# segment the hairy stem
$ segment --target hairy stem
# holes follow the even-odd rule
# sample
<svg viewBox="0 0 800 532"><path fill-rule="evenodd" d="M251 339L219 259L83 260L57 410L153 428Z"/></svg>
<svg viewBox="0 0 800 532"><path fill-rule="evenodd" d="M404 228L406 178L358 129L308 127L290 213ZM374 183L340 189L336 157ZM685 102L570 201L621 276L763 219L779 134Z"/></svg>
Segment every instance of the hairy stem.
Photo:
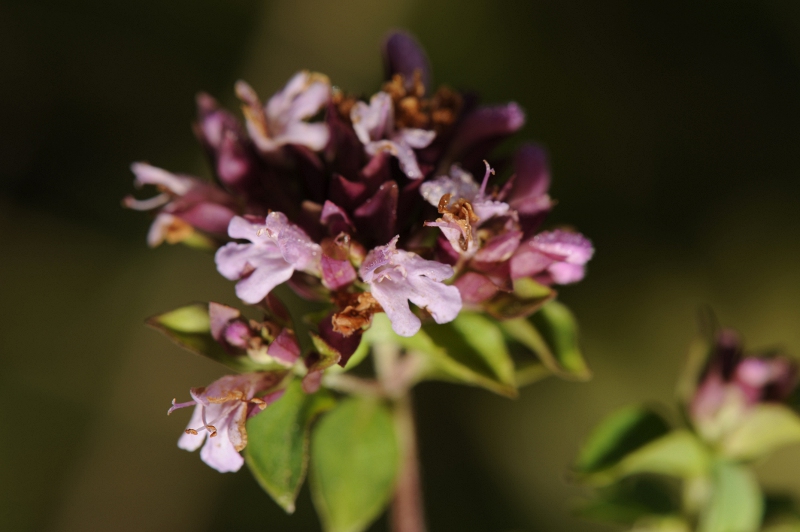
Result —
<svg viewBox="0 0 800 532"><path fill-rule="evenodd" d="M414 421L411 396L408 392L397 398L395 402L394 416L401 447L401 465L395 494L391 508L391 528L393 532L426 532L417 444L416 431Z"/></svg>

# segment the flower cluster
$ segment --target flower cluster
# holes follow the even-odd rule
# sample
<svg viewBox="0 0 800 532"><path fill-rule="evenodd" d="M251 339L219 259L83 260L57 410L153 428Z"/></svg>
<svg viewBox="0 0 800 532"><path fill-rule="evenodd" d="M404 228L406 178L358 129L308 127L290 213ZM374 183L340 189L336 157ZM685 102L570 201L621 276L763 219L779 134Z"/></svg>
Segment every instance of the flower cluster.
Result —
<svg viewBox="0 0 800 532"><path fill-rule="evenodd" d="M506 164L493 163L509 177L501 179L489 164L493 148L523 127L525 115L517 104L480 106L474 97L446 87L433 88L427 57L415 40L403 32L388 36L383 47L387 78L380 91L366 99L339 90L322 74L300 71L284 87L263 103L253 88L241 81L235 85L244 116L244 123L205 93L197 97L198 115L195 131L213 168L214 182L176 174L140 162L132 166L137 186L153 185L160 193L148 200L125 199L126 206L156 214L148 236L149 245L182 242L214 249L216 266L222 276L236 282L235 291L241 302L269 312L264 322L243 319L238 310L212 303L209 312L214 340L229 354L272 369L224 378L205 389L191 390L196 412L179 446L194 450L209 436L201 458L220 472L238 469L242 459L234 457L246 444L243 420L264 408L267 396L284 386L283 374L304 373L308 390L331 364L345 365L377 312L385 312L396 335L414 336L426 321L443 324L454 320L464 308L492 313L522 279L546 286L580 281L594 248L586 237L567 229L540 230L554 203L548 195L550 177L544 151L536 145L523 145ZM313 324L316 350L303 356L289 320L274 311L273 289L285 283L303 297L329 304L329 310Z"/></svg>
<svg viewBox="0 0 800 532"><path fill-rule="evenodd" d="M733 329L719 328L714 323L711 329L693 344L686 370L679 386L683 424L673 425L658 406L630 405L612 414L596 428L583 446L574 466L575 478L593 487L592 497L580 512L587 518L628 524L631 530L709 531L714 530L766 531L797 530L800 524L795 501L763 489L751 466L782 447L800 442L800 411L798 407L798 367L796 359L775 351L756 353L745 351L739 335Z"/></svg>
<svg viewBox="0 0 800 532"><path fill-rule="evenodd" d="M722 329L717 334L708 361L688 406L690 417L697 431L710 443L718 443L739 427L750 412L759 404L782 403L789 398L797 386L798 378L796 363L789 357L779 354L769 354L762 356L744 353L739 335L731 329Z"/></svg>

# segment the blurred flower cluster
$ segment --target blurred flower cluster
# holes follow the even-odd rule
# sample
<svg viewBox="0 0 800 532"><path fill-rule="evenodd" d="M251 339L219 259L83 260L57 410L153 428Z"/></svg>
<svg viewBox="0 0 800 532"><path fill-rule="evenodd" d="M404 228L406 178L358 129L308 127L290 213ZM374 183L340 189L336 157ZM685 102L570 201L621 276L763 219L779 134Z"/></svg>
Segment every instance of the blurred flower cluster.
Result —
<svg viewBox="0 0 800 532"><path fill-rule="evenodd" d="M300 71L264 103L253 88L241 80L235 86L244 117L243 122L206 94L199 95L195 131L213 169L213 181L173 173L145 163L133 164L136 186L153 186L159 194L148 199L125 198L125 206L155 214L147 239L150 246L178 242L214 252L218 272L235 283L235 295L258 316L246 317L239 309L217 303L187 306L153 318L149 322L186 348L219 361L239 373L191 391L191 401L175 403L170 411L194 405L194 414L178 445L188 451L202 447L201 458L218 471L237 471L246 460L267 491L288 510L305 473L308 433L315 415L334 407L314 429L316 435L347 408L369 410L367 417L383 430L387 398L402 396L416 381L435 378L476 385L513 397L518 385L551 373L581 380L589 375L575 343L575 324L568 310L555 300L553 286L581 281L594 250L588 238L567 228L543 229L544 220L555 204L548 194L550 175L543 149L533 144L522 145L511 156L493 157L493 150L522 127L526 118L517 104L481 105L475 95L432 85L427 56L412 36L397 31L382 43L387 78L378 92L364 99L341 90L322 74ZM325 487L321 468L315 475L321 506L333 513L335 493ZM316 309L301 315L279 295L286 287ZM283 449L274 434L298 433L293 448ZM342 393L359 397L351 402L334 405ZM359 365L371 352L373 372Z"/></svg>
<svg viewBox="0 0 800 532"><path fill-rule="evenodd" d="M800 508L788 497L772 494L764 494L750 466L781 446L800 442L800 409L797 362L777 351L745 353L739 334L730 329L716 328L692 346L686 371L679 384L678 393L685 427L672 427L656 407L632 406L614 413L597 428L584 445L574 467L577 479L596 488L595 498L579 510L584 517L627 524L637 531L698 532L774 532L800 529Z"/></svg>

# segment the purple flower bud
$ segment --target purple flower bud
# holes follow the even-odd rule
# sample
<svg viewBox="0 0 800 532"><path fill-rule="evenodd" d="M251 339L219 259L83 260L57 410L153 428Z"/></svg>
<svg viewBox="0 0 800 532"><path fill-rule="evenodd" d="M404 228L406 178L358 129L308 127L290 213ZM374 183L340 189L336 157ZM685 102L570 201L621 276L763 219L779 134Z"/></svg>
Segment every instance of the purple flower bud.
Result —
<svg viewBox="0 0 800 532"><path fill-rule="evenodd" d="M489 151L497 144L517 131L524 125L525 116L523 111L515 102L503 105L479 107L466 115L459 124L451 142L446 161L450 162L461 161L462 167L471 168L485 158Z"/></svg>
<svg viewBox="0 0 800 532"><path fill-rule="evenodd" d="M396 74L402 75L409 90L412 86L414 77L418 71L426 91L430 91L430 66L427 55L417 40L407 32L396 31L389 34L382 45L385 73L385 79L390 79Z"/></svg>
<svg viewBox="0 0 800 532"><path fill-rule="evenodd" d="M479 304L489 299L497 293L498 287L485 275L475 272L467 272L456 280L454 284L458 289L461 295L462 301L466 304Z"/></svg>
<svg viewBox="0 0 800 532"><path fill-rule="evenodd" d="M367 238L371 238L373 242L384 242L390 239L396 230L397 214L399 191L396 183L392 181L383 184L375 194L354 211L354 219L360 234Z"/></svg>
<svg viewBox="0 0 800 532"><path fill-rule="evenodd" d="M515 173L505 187L502 196L518 214L519 221L526 234L537 227L544 219L547 213L551 210L553 203L547 193L550 183L550 175L545 152L541 147L533 144L527 144L519 149L515 157Z"/></svg>
<svg viewBox="0 0 800 532"><path fill-rule="evenodd" d="M510 260L510 272L513 279L531 277L544 284L567 284L576 282L582 279L585 273L585 265L591 258L594 252L594 248L589 240L581 234L560 230L541 232L520 245Z"/></svg>

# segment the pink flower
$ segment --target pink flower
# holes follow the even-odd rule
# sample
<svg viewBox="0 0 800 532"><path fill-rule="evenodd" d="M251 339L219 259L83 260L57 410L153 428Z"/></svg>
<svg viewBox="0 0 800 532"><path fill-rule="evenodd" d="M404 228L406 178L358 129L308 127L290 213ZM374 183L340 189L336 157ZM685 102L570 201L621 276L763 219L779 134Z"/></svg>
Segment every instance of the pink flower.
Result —
<svg viewBox="0 0 800 532"><path fill-rule="evenodd" d="M579 281L585 276L585 264L593 257L594 249L590 241L582 234L561 230L553 230L540 233L519 245L510 262L511 278L516 279L526 277L534 277L537 281L547 284L567 284Z"/></svg>
<svg viewBox="0 0 800 532"><path fill-rule="evenodd" d="M189 451L195 451L205 442L200 454L201 458L206 464L220 472L234 472L240 469L244 461L239 452L247 445L246 420L279 398L279 394L271 394L262 399L254 397L260 392L276 384L277 378L271 373L252 373L248 374L225 376L205 388L193 388L189 391L193 399L187 402L176 404L174 400L168 414L180 408L196 405L191 419L184 433L178 441L179 448Z"/></svg>
<svg viewBox="0 0 800 532"><path fill-rule="evenodd" d="M131 169L135 175L135 186L154 185L161 193L154 197L146 200L137 200L130 195L123 200L123 205L129 208L142 211L160 209L148 232L147 241L151 247L156 247L166 240L169 244L179 242L191 236L194 228L212 234L224 234L229 222L236 214L235 210L236 206L235 200L225 192L209 183L193 177L178 175L145 163L133 163Z"/></svg>
<svg viewBox="0 0 800 532"><path fill-rule="evenodd" d="M430 145L436 135L434 131L412 128L405 128L395 131L393 102L391 96L384 92L379 92L371 98L369 105L364 102L356 102L351 111L351 118L354 129L359 139L365 146L365 150L370 156L385 151L396 157L404 173L411 179L421 179L423 175L418 164L414 149L421 149Z"/></svg>
<svg viewBox="0 0 800 532"><path fill-rule="evenodd" d="M288 221L283 213L273 212L268 215L264 224L255 223L241 217L236 217L231 220L228 230L229 237L249 240L250 243L228 243L217 251L215 258L218 271L225 277L231 280L239 280L236 286L236 295L246 303L254 304L263 300L272 289L289 279L296 269L319 276L321 250L319 245L313 242L303 230Z"/></svg>
<svg viewBox="0 0 800 532"><path fill-rule="evenodd" d="M308 123L304 121L316 115L329 100L331 92L329 80L325 75L301 71L294 75L282 90L271 97L264 107L255 92L244 80L236 83L236 93L244 103L244 110L247 121L247 129L253 141L260 150L267 153L276 151L282 146L288 144L302 145L319 152L328 144L329 132L327 125L320 123Z"/></svg>
<svg viewBox="0 0 800 532"><path fill-rule="evenodd" d="M424 259L413 253L395 248L399 237L395 236L388 244L374 248L366 257L359 271L362 280L370 285L372 295L380 304L392 323L393 331L402 336L412 336L418 332L421 326L421 321L409 308L409 301L429 312L437 323L445 323L454 320L460 311L462 303L459 291L455 286L447 286L442 282L454 274L453 267L434 261Z"/></svg>
<svg viewBox="0 0 800 532"><path fill-rule="evenodd" d="M477 185L470 174L457 165L451 165L450 176L439 176L434 180L423 183L420 187L420 194L431 204L437 206L444 216L433 222L425 222L426 226L439 227L443 234L449 241L453 249L466 256L472 256L477 250L473 236L476 228L492 217L509 214L514 215L507 203L492 200L485 192L489 176L495 173L485 160L486 170L481 187ZM445 204L442 198L449 194L449 200ZM464 201L468 202L469 206L465 211Z"/></svg>

